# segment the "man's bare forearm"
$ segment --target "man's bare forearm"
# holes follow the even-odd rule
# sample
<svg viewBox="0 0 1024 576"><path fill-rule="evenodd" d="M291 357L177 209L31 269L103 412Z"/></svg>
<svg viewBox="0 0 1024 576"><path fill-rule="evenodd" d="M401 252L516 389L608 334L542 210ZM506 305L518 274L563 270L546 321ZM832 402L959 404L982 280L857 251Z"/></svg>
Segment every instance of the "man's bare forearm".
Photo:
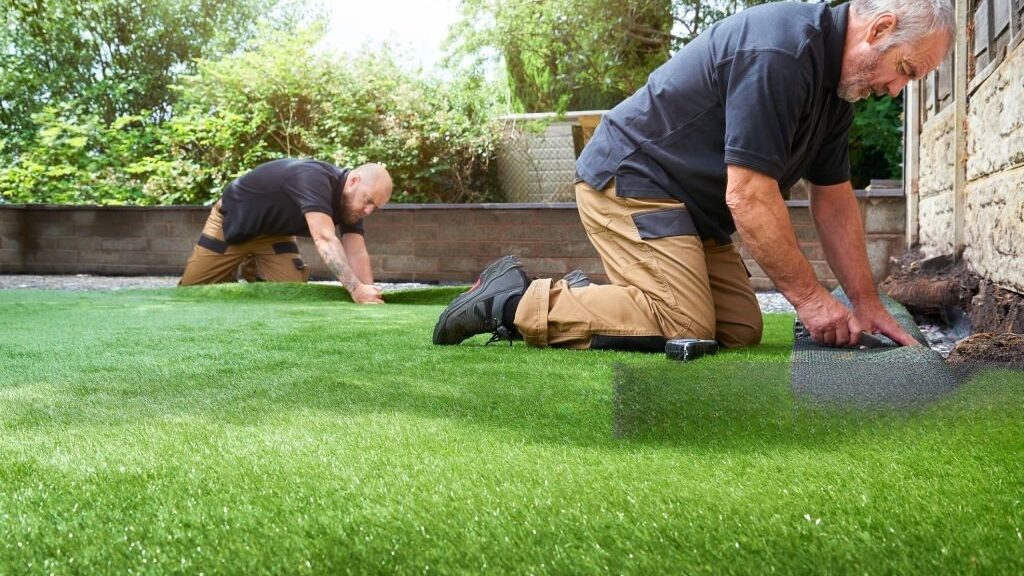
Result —
<svg viewBox="0 0 1024 576"><path fill-rule="evenodd" d="M813 186L811 196L811 212L827 261L851 300L855 303L864 298L877 298L877 293L872 276L866 250L865 236L859 208L851 186L847 183L833 186Z"/></svg>
<svg viewBox="0 0 1024 576"><path fill-rule="evenodd" d="M353 233L342 235L341 240L345 255L348 265L363 284L374 284L370 257L367 251L365 240L362 235Z"/></svg>
<svg viewBox="0 0 1024 576"><path fill-rule="evenodd" d="M727 201L737 227L746 248L781 292L795 305L809 300L822 290L813 270L801 251L791 225L787 209L775 182L764 178L753 179L738 177L734 168L730 167L730 177Z"/></svg>
<svg viewBox="0 0 1024 576"><path fill-rule="evenodd" d="M344 249L340 241L336 238L322 239L314 242L320 257L326 266L350 293L354 292L361 283L359 279L349 265L345 257Z"/></svg>

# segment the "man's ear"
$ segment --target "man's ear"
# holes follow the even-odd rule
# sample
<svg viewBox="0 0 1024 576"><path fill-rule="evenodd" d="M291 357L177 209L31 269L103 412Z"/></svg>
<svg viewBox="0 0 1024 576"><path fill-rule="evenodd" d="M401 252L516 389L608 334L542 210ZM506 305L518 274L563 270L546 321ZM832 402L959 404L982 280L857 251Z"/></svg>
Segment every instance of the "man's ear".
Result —
<svg viewBox="0 0 1024 576"><path fill-rule="evenodd" d="M347 184L346 188L353 190L358 186L362 179L360 172L353 171L347 180Z"/></svg>
<svg viewBox="0 0 1024 576"><path fill-rule="evenodd" d="M883 40L894 32L898 20L894 14L886 12L876 17L869 27L866 40L870 44L875 44Z"/></svg>

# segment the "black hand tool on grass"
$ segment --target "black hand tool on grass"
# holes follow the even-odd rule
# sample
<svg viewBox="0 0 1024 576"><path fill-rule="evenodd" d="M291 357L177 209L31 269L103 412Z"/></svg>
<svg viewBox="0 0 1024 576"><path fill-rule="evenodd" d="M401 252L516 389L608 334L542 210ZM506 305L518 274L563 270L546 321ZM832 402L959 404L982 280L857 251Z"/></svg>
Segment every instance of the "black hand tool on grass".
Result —
<svg viewBox="0 0 1024 576"><path fill-rule="evenodd" d="M667 342L665 347L666 357L670 359L685 362L695 360L705 355L714 354L718 351L719 343L715 340L689 339L672 339Z"/></svg>

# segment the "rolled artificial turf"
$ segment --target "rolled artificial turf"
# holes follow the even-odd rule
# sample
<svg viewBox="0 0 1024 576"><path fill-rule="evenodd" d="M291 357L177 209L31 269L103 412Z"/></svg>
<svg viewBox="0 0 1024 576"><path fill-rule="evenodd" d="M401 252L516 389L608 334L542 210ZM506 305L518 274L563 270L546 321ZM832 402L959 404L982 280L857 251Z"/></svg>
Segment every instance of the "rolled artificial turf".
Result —
<svg viewBox="0 0 1024 576"><path fill-rule="evenodd" d="M765 344L749 350L723 352L685 366L651 354L483 346L485 335L446 348L429 344L434 322L457 288L390 294L386 306L357 306L337 288L321 286L240 285L188 289L90 293L0 291L0 573L527 573L1020 572L1024 567L1024 398L1020 373L994 372L974 378L946 397L908 411L835 411L794 398L789 381L792 315L768 316ZM633 421L615 423L623 382L632 382Z"/></svg>

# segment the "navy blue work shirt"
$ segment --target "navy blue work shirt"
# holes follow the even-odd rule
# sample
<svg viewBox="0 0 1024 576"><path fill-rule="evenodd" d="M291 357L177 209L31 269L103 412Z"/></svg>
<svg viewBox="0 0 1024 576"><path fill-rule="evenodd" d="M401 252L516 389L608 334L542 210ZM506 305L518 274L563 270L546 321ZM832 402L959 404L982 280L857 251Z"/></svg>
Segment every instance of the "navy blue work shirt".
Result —
<svg viewBox="0 0 1024 576"><path fill-rule="evenodd" d="M852 120L852 105L837 96L848 17L848 3L833 9L824 4L785 2L755 6L722 20L693 40L650 76L647 84L607 113L577 162L577 175L599 191L614 177L618 197L677 199L686 205L700 235L726 244L736 227L725 203L726 165L746 167L776 179L783 191L803 177L820 186L849 181L848 135Z"/></svg>

